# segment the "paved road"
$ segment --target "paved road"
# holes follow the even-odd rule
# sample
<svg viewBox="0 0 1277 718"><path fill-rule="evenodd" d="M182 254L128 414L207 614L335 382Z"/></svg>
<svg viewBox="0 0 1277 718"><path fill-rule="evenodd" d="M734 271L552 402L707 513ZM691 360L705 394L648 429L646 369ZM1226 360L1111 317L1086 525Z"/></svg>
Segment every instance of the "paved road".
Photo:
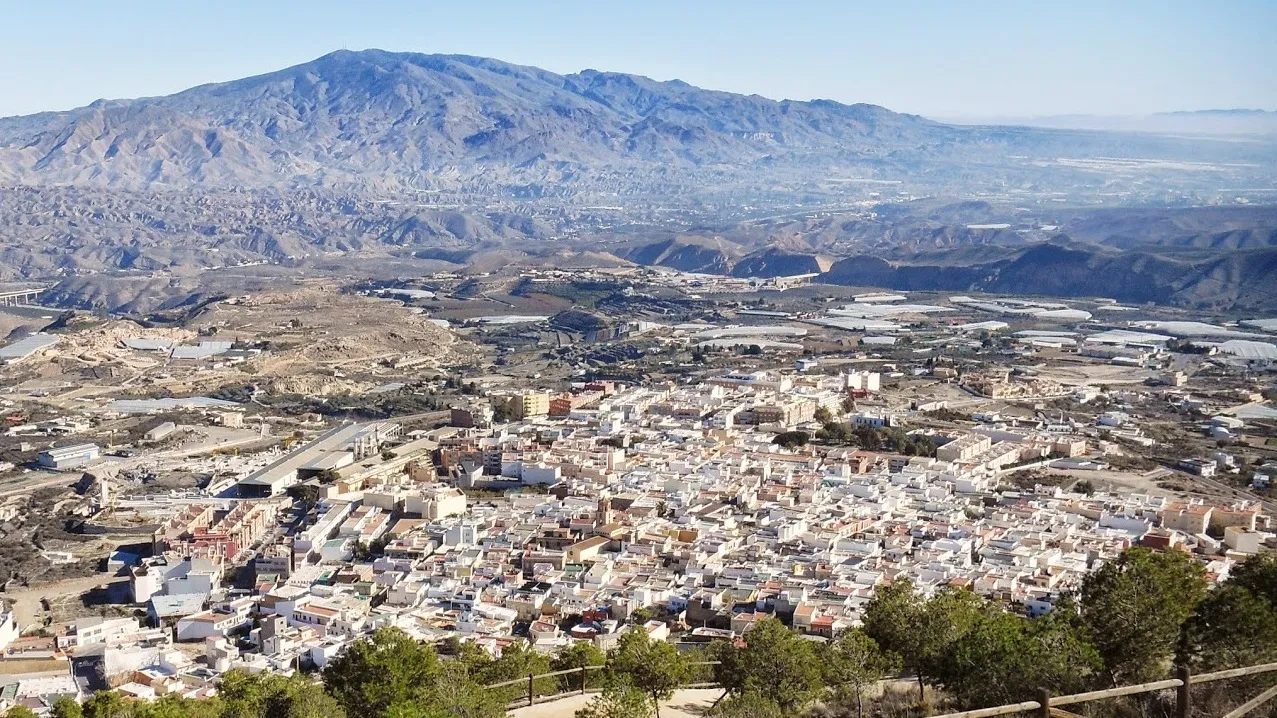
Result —
<svg viewBox="0 0 1277 718"><path fill-rule="evenodd" d="M0 498L20 494L27 494L39 489L56 486L68 487L80 479L80 473L70 473L50 477L46 473L38 472L34 474L20 474L0 481Z"/></svg>

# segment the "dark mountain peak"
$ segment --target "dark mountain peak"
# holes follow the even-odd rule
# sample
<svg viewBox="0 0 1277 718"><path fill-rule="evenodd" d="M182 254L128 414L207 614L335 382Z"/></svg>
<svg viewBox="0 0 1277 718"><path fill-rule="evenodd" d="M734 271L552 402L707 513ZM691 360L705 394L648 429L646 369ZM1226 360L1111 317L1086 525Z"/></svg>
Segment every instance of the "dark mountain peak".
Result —
<svg viewBox="0 0 1277 718"><path fill-rule="evenodd" d="M1017 265L1034 266L1054 266L1066 264L1085 264L1092 261L1099 255L1117 254L1106 250L1097 245L1091 245L1075 241L1065 235L1058 235L1050 240L1034 244L1025 249L1013 263Z"/></svg>
<svg viewBox="0 0 1277 718"><path fill-rule="evenodd" d="M1053 250L1074 251L1095 251L1101 248L1097 245L1075 239L1069 235L1064 233L1057 233L1050 237L1047 241L1034 245L1034 248L1041 248L1045 251Z"/></svg>
<svg viewBox="0 0 1277 718"><path fill-rule="evenodd" d="M455 72L458 68L469 67L510 75L529 74L552 74L534 67L522 66L490 58L460 54L442 54L389 51L374 48L363 50L340 50L329 53L311 61L283 69L280 73L312 70L320 68L367 67L378 67L389 70L403 70L411 67L442 72Z"/></svg>

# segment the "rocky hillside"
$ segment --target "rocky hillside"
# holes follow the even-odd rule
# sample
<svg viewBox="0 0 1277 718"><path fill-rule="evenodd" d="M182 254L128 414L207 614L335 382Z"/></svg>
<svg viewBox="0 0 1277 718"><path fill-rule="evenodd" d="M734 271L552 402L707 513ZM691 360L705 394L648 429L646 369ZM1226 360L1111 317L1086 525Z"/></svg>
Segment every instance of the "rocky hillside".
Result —
<svg viewBox="0 0 1277 718"><path fill-rule="evenodd" d="M779 152L834 152L883 158L899 143L945 138L954 132L940 125L873 106L788 102L704 90L679 82L658 82L638 76L590 71L567 76L476 57L340 51L282 71L222 84L202 86L169 97L100 102L74 111L0 120L0 180L29 183L53 182L132 187L185 185L260 187L298 184L427 187L489 168L498 180L523 175L562 179L579 170L606 173L611 167L636 162L683 166L716 163L751 163Z"/></svg>
<svg viewBox="0 0 1277 718"><path fill-rule="evenodd" d="M445 255L450 250L469 252L479 246L544 238L562 230L561 225L508 212L464 212L452 209L422 207L406 202L375 202L365 198L315 190L285 192L221 193L193 196L180 193L147 193L74 187L66 188L18 188L0 192L0 281L126 270L134 272L192 272L253 264L305 264L332 257L410 254L426 246Z"/></svg>
<svg viewBox="0 0 1277 718"><path fill-rule="evenodd" d="M1118 252L1063 239L999 253L972 256L959 250L924 253L893 262L869 255L854 255L837 262L823 279L832 283L912 290L931 289L1072 297L1102 296L1133 303L1147 302L1226 309L1272 311L1277 309L1277 247L1223 252L1165 253L1147 249Z"/></svg>
<svg viewBox="0 0 1277 718"><path fill-rule="evenodd" d="M687 272L711 274L729 274L737 259L747 251L741 245L720 237L679 236L671 238L640 243L614 250L615 255L630 262L646 266L660 266Z"/></svg>
<svg viewBox="0 0 1277 718"><path fill-rule="evenodd" d="M828 270L834 261L830 258L806 252L790 250L778 247L770 247L747 255L732 268L732 275L738 277L778 277L811 274L819 274Z"/></svg>

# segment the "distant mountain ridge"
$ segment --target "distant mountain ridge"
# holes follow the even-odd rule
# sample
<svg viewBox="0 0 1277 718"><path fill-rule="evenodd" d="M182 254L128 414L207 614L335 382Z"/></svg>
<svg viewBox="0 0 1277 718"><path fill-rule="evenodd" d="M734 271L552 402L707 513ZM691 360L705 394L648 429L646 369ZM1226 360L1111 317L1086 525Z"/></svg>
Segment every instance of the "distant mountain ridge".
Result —
<svg viewBox="0 0 1277 718"><path fill-rule="evenodd" d="M0 120L0 179L12 182L54 182L136 187L167 185L257 186L290 182L361 185L369 173L387 173L394 182L431 181L430 174L480 163L516 169L539 165L598 168L638 161L688 165L756 162L777 151L835 150L874 154L878 145L917 131L945 132L942 125L870 105L782 101L699 89L680 81L661 82L638 76L589 70L568 76L471 56L337 51L309 63L237 81L200 86L166 97L99 102L76 110Z"/></svg>
<svg viewBox="0 0 1277 718"><path fill-rule="evenodd" d="M1098 115L1076 114L1037 116L1002 116L950 118L944 120L960 125L986 124L1015 125L1056 129L1161 133L1177 133L1207 136L1277 135L1277 112L1259 109L1234 108L1163 112L1144 115Z"/></svg>
<svg viewBox="0 0 1277 718"><path fill-rule="evenodd" d="M75 110L0 119L0 184L87 185L138 190L199 186L212 189L323 187L409 191L471 191L487 195L497 191L533 197L582 189L678 195L689 182L762 182L773 187L806 183L826 175L910 176L918 182L1000 186L1032 182L1047 170L1061 183L1077 182L1076 168L1051 166L1060 156L1157 157L1187 161L1274 164L1277 155L1271 147L1201 146L1176 140L1017 128L955 127L865 104L781 100L702 89L683 82L591 70L564 75L481 57L364 51L338 51L297 66L240 80L200 86L170 96L96 102Z"/></svg>
<svg viewBox="0 0 1277 718"><path fill-rule="evenodd" d="M1109 297L1123 302L1168 304L1218 309L1245 309L1271 311L1277 304L1272 288L1277 286L1277 247L1191 256L1162 254L1144 249L1117 253L1063 239L1037 244L982 261L966 262L953 250L915 256L903 261L889 262L878 257L858 255L846 258L835 264L821 280L837 284L887 287L902 290L946 290L1068 297Z"/></svg>

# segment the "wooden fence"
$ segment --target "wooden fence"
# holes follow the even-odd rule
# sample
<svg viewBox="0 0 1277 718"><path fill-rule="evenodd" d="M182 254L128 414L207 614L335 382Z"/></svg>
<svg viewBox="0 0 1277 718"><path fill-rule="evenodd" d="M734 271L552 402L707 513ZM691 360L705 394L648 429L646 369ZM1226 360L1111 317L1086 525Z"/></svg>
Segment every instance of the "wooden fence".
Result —
<svg viewBox="0 0 1277 718"><path fill-rule="evenodd" d="M1194 675L1185 667L1179 667L1176 672L1176 678L1069 695L1053 696L1043 689L1037 700L960 712L945 714L935 718L988 718L1034 711L1039 718L1080 718L1075 714L1064 710L1062 706L1171 689L1176 689L1176 718L1189 718L1191 711L1191 686L1212 682L1273 672L1277 672L1277 662ZM553 700L571 694L586 694L589 672L606 669L606 665L591 665L540 674L487 685L488 690L526 684L528 696L512 704L511 708ZM537 696L535 686L536 680L578 675L578 681L573 682L577 687ZM1221 718L1240 718L1277 696L1277 685L1274 685ZM712 682L690 683L686 688L714 687L719 684ZM718 661L704 661L688 664L697 667L720 665Z"/></svg>
<svg viewBox="0 0 1277 718"><path fill-rule="evenodd" d="M527 688L527 696L511 705L510 708L534 705L538 701L543 702L556 699L571 694L585 694L587 690L589 672L606 669L607 665L590 665L575 668L538 674L530 674L525 678L521 677L516 679L486 685L486 689L499 689L524 684ZM546 679L573 675L579 676L578 682L568 681L575 684L577 688L562 690L538 696L536 692L536 681ZM713 687L719 685L714 682L694 682L682 687L688 688ZM694 667L706 667L720 665L719 661L699 661L687 664Z"/></svg>
<svg viewBox="0 0 1277 718"><path fill-rule="evenodd" d="M1077 718L1075 714L1063 710L1062 706L1171 689L1176 689L1176 718L1190 718L1192 700L1190 689L1193 685L1277 671L1277 662L1195 675L1186 667L1178 667L1176 678L1140 684L1062 696L1052 696L1045 690L1041 691L1037 700L955 713L946 714L936 718L987 718L1033 711L1040 718ZM1240 718L1277 695L1277 686L1273 686L1221 718Z"/></svg>

